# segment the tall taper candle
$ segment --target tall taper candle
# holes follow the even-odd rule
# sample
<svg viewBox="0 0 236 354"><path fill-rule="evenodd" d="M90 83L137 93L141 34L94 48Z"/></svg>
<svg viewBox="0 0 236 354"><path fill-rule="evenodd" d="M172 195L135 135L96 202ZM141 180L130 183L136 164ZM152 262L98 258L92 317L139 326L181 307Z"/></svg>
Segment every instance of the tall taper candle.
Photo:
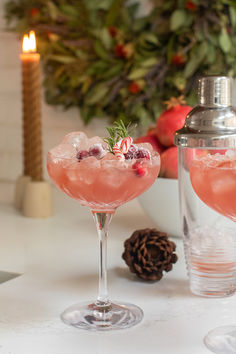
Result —
<svg viewBox="0 0 236 354"><path fill-rule="evenodd" d="M24 175L31 177L33 181L43 181L42 154L42 144L41 121L41 87L40 64L40 56L36 51L36 41L34 32L32 30L29 35L25 35L23 41L23 51L20 56L22 63L23 96L23 128L24 150Z"/></svg>

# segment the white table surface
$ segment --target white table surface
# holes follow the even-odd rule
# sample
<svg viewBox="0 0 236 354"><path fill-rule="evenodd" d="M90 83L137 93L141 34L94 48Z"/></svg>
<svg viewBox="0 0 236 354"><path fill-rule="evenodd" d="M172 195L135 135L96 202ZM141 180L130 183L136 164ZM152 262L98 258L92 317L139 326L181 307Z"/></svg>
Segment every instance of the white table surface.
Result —
<svg viewBox="0 0 236 354"><path fill-rule="evenodd" d="M236 300L235 296L225 299L211 299L196 297L189 292L181 240L175 239L179 260L172 271L166 274L160 282L150 284L140 281L130 273L121 257L124 241L136 229L154 226L136 201L129 203L118 210L112 222L108 247L109 289L111 299L120 300L137 304L144 310L144 320L137 326L126 330L103 333L89 333L67 326L61 322L59 315L66 307L77 302L95 298L97 289L98 246L94 225L89 211L54 189L55 216L49 219L41 220L23 218L5 199L0 205L0 270L17 270L21 275L0 285L0 354L119 354L123 353L136 354L205 354L210 353L204 346L202 340L205 333L216 326L236 322ZM7 190L6 185L0 185L2 193Z"/></svg>

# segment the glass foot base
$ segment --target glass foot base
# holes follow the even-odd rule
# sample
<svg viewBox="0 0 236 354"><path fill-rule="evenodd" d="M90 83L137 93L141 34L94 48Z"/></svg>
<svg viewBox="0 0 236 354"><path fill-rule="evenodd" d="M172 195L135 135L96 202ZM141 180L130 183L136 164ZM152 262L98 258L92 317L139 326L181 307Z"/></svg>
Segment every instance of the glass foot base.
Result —
<svg viewBox="0 0 236 354"><path fill-rule="evenodd" d="M103 331L123 329L131 327L137 324L142 320L143 316L143 311L138 307L134 305L126 303L119 303L121 304L112 303L108 306L101 307L94 303L90 303L86 302L86 303L77 304L72 306L67 309L62 313L61 318L63 322L76 328L94 331Z"/></svg>
<svg viewBox="0 0 236 354"><path fill-rule="evenodd" d="M235 354L236 352L236 325L232 326L225 326L219 327L209 332L205 338L204 337L204 342L208 349L212 351L213 353L222 354Z"/></svg>

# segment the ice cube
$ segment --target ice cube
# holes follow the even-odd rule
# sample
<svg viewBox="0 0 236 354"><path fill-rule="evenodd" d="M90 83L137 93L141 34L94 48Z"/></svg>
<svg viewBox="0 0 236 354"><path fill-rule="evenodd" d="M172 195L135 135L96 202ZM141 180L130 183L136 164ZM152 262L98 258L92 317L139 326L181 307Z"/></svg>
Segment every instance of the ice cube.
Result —
<svg viewBox="0 0 236 354"><path fill-rule="evenodd" d="M95 168L99 168L100 166L100 159L99 161L96 157L92 156L88 156L90 157L85 158L79 162L79 169L83 169L85 168L89 170L91 170ZM89 174L89 171L88 172Z"/></svg>
<svg viewBox="0 0 236 354"><path fill-rule="evenodd" d="M100 160L101 162L101 167L104 168L109 168L114 167L118 162L119 164L119 159L113 154L109 152Z"/></svg>
<svg viewBox="0 0 236 354"><path fill-rule="evenodd" d="M73 145L77 150L86 149L87 149L89 145L88 143L89 139L87 137L85 133L81 132L74 132L67 134L64 138L62 142L64 145L65 143Z"/></svg>
<svg viewBox="0 0 236 354"><path fill-rule="evenodd" d="M212 253L213 258L215 256L218 250L222 250L222 257L224 254L224 250L228 249L228 258L230 254L235 259L234 252L234 245L235 243L233 235L229 230L224 229L220 230L212 226L205 226L201 227L198 227L190 231L190 235L189 243L192 251L196 254L201 254L203 255L207 253Z"/></svg>
<svg viewBox="0 0 236 354"><path fill-rule="evenodd" d="M229 193L235 190L235 177L231 175L224 175L223 178L219 178L222 176L218 175L216 179L215 176L213 176L211 185L213 193L217 194L218 198L222 198L227 194L231 194ZM218 195L221 194L221 196Z"/></svg>
<svg viewBox="0 0 236 354"><path fill-rule="evenodd" d="M63 143L65 144L61 144L55 147L49 151L49 156L52 160L55 164L56 163L64 159L71 159L75 157L76 155L76 149L72 145Z"/></svg>
<svg viewBox="0 0 236 354"><path fill-rule="evenodd" d="M103 145L101 146L105 149L107 149L107 143L104 142L103 139L98 136L95 136L93 137L89 139L88 138L88 143L89 147L93 146L94 145Z"/></svg>
<svg viewBox="0 0 236 354"><path fill-rule="evenodd" d="M65 168L73 170L74 169L78 169L78 166L79 162L77 158L75 157L73 158L68 160L67 163L64 163L63 166Z"/></svg>
<svg viewBox="0 0 236 354"><path fill-rule="evenodd" d="M225 161L225 156L218 153L217 153L213 155L208 154L208 155L203 157L199 159L201 161L206 165L209 167L216 167L224 161Z"/></svg>
<svg viewBox="0 0 236 354"><path fill-rule="evenodd" d="M226 151L225 155L231 158L236 158L236 150L230 149Z"/></svg>
<svg viewBox="0 0 236 354"><path fill-rule="evenodd" d="M99 160L98 160L94 157L89 157L79 161L75 162L67 167L66 170L66 174L71 182L82 183L87 184L91 184L96 180L97 176L97 169L98 169L100 165Z"/></svg>
<svg viewBox="0 0 236 354"><path fill-rule="evenodd" d="M81 172L80 174L79 169L80 161L79 163L78 160L69 165L65 172L71 182L79 182L80 180Z"/></svg>
<svg viewBox="0 0 236 354"><path fill-rule="evenodd" d="M152 151L153 149L151 144L149 143L137 143L135 144L138 148L138 149L142 148L147 150Z"/></svg>
<svg viewBox="0 0 236 354"><path fill-rule="evenodd" d="M78 168L78 172L79 172L83 180L83 183L90 184L91 184L96 181L97 175L99 171L100 165L100 160L93 156L81 160L78 164L79 164Z"/></svg>
<svg viewBox="0 0 236 354"><path fill-rule="evenodd" d="M90 145L89 151L89 155L92 156L97 157L95 158L100 159L102 158L106 155L107 151L108 150L105 150L101 144L97 143L95 144L91 146Z"/></svg>

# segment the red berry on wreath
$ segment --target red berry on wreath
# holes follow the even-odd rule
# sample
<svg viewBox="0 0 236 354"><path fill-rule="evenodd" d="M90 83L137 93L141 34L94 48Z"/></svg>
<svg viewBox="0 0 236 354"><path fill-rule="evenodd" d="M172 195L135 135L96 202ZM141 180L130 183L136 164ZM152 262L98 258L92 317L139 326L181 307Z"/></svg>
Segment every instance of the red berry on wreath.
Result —
<svg viewBox="0 0 236 354"><path fill-rule="evenodd" d="M126 53L125 48L123 44L117 44L115 47L115 56L119 57L124 58L126 57Z"/></svg>
<svg viewBox="0 0 236 354"><path fill-rule="evenodd" d="M112 37L114 37L112 38L116 37L117 33L117 28L112 26L113 27L109 27L108 30L111 36Z"/></svg>
<svg viewBox="0 0 236 354"><path fill-rule="evenodd" d="M135 94L139 93L141 89L140 85L135 81L134 81L129 85L129 89L128 87L130 93Z"/></svg>
<svg viewBox="0 0 236 354"><path fill-rule="evenodd" d="M186 116L192 109L192 107L185 105L184 106L185 102L182 95L178 98L172 97L169 101L163 102L168 105L165 111L164 110L158 119L156 125L156 133L159 140L162 145L167 146L172 146L174 143L174 134L177 130L181 129L184 125Z"/></svg>
<svg viewBox="0 0 236 354"><path fill-rule="evenodd" d="M185 59L181 54L177 54L173 55L172 59L172 63L175 65L180 67L185 65L186 60Z"/></svg>
<svg viewBox="0 0 236 354"><path fill-rule="evenodd" d="M186 4L186 8L191 11L196 11L197 7L195 3L192 1L187 1Z"/></svg>
<svg viewBox="0 0 236 354"><path fill-rule="evenodd" d="M37 16L39 13L39 9L37 8L31 8L30 11L30 16L33 17Z"/></svg>

